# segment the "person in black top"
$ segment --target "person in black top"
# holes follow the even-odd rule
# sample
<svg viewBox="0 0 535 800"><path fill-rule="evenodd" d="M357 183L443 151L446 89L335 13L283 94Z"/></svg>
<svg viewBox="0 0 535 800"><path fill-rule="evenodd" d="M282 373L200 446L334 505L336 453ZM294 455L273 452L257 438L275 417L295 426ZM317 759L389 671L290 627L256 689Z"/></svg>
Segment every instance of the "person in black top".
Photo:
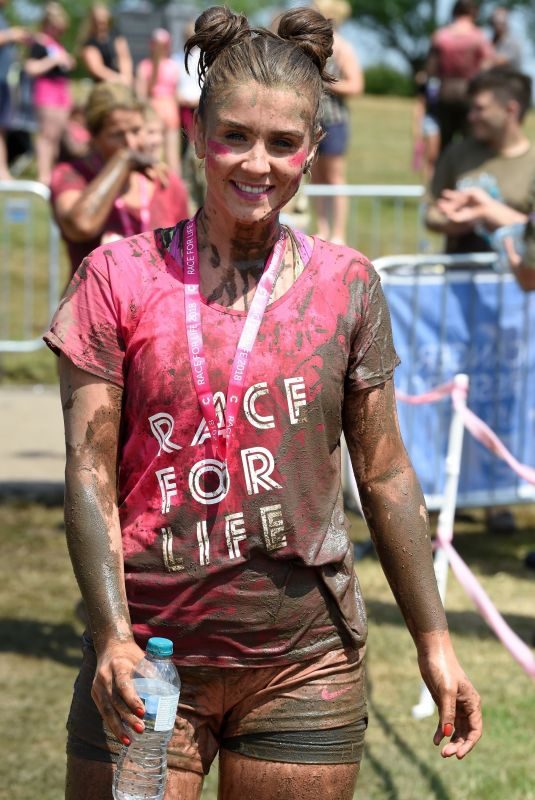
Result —
<svg viewBox="0 0 535 800"><path fill-rule="evenodd" d="M133 79L133 65L127 40L115 32L111 25L111 16L109 10L103 4L95 4L89 9L81 53L81 59L91 77L97 82L103 81L124 84L131 87Z"/></svg>

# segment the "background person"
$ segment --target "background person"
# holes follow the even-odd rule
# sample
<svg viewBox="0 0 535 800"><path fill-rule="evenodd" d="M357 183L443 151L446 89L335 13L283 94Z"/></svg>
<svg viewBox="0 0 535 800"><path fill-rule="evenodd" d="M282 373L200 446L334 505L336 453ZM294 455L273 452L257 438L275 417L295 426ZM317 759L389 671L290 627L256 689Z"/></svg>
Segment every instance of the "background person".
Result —
<svg viewBox="0 0 535 800"><path fill-rule="evenodd" d="M180 145L179 136L180 120L178 102L179 67L175 60L170 57L171 38L169 32L159 27L152 32L150 43L151 57L144 59L139 63L136 73L136 92L139 98L150 103L164 124L164 145L165 159L171 170L176 173L180 174Z"/></svg>
<svg viewBox="0 0 535 800"><path fill-rule="evenodd" d="M87 128L91 136L89 154L85 158L58 164L54 170L51 185L51 199L55 216L68 250L73 273L88 254L101 243L103 236L106 241L132 235L159 225L165 225L187 214L187 193L180 179L172 173L164 176L155 169L157 163L154 157L145 152L145 122L143 105L125 85L100 83L90 93L85 112Z"/></svg>
<svg viewBox="0 0 535 800"><path fill-rule="evenodd" d="M412 123L413 154L412 161L412 167L416 172L421 172L424 185L427 186L433 175L435 167L440 151L440 130L436 115L436 107L439 86L436 78L428 79L425 72L419 72L415 75L416 93Z"/></svg>
<svg viewBox="0 0 535 800"><path fill-rule="evenodd" d="M141 704L129 679L148 636L163 631L173 640L182 682L181 703L169 752L168 798L200 798L203 777L219 749L220 800L240 797L351 800L367 718L363 669L365 614L345 525L341 492L340 438L345 431L367 518L383 566L416 645L420 670L441 711L433 742L452 736L441 754L463 758L482 733L479 698L454 655L435 581L424 500L398 433L392 376L396 363L387 308L377 274L361 253L281 228L278 214L295 192L320 139L319 107L327 58L332 51L332 26L313 9L294 9L281 16L278 32L251 30L244 16L214 7L200 15L186 49L199 46L204 85L195 126L196 155L204 159L207 179L206 202L196 219L97 249L88 257L70 285L46 339L61 355L60 366L67 449L66 526L70 552L91 625L69 720L67 798L109 797L114 759L131 726L143 730ZM233 379L226 404L223 400L231 373L241 376L245 414ZM201 402L193 381L200 368L210 410ZM243 376L243 353L235 355L244 326L249 367ZM254 345L249 310L253 301L261 329Z"/></svg>
<svg viewBox="0 0 535 800"><path fill-rule="evenodd" d="M97 82L120 83L130 87L133 82L133 64L127 39L121 35L113 28L109 9L104 4L95 4L90 9L83 29L81 55L82 61L92 79Z"/></svg>
<svg viewBox="0 0 535 800"><path fill-rule="evenodd" d="M425 216L429 229L446 234L446 253L484 252L492 250L489 234L499 226L510 223L510 211L519 212L521 216L529 213L532 187L535 177L535 149L523 130L523 123L531 102L531 80L528 76L506 68L496 67L479 75L471 81L468 92L470 99L469 125L471 135L464 140L452 144L439 160L430 188L430 202ZM468 207L475 204L475 212L482 209L487 213L490 209L494 216L482 220L469 212ZM503 207L508 207L507 220L497 217ZM500 204L481 203L482 195Z"/></svg>
<svg viewBox="0 0 535 800"><path fill-rule="evenodd" d="M426 212L426 222L429 228L446 234L446 253L488 252L493 250L492 233L501 227L524 221L530 209L532 187L535 181L535 150L523 130L523 123L531 102L531 80L527 75L502 67L496 67L476 76L469 85L470 109L469 116L470 136L464 140L452 143L439 160L431 185L431 201ZM490 532L505 533L515 530L516 524L512 512L504 507L500 510L490 507L486 513L487 525Z"/></svg>
<svg viewBox="0 0 535 800"><path fill-rule="evenodd" d="M8 155L6 139L10 116L11 107L10 100L10 90L8 82L8 75L15 58L15 44L28 44L31 35L23 28L16 26L10 26L4 12L9 0L0 0L0 180L11 180L8 164Z"/></svg>
<svg viewBox="0 0 535 800"><path fill-rule="evenodd" d="M492 14L490 20L492 31L492 41L495 53L495 64L509 67L520 71L522 67L522 49L520 43L510 30L509 25L509 13L507 9L503 7L497 7Z"/></svg>
<svg viewBox="0 0 535 800"><path fill-rule="evenodd" d="M457 0L453 6L451 23L438 29L432 36L426 71L428 78L437 78L440 82L436 114L440 129L440 144L442 152L458 134L464 135L466 131L468 104L467 90L469 81L482 70L492 66L494 62L494 52L492 46L482 30L477 25L478 6L471 0Z"/></svg>
<svg viewBox="0 0 535 800"><path fill-rule="evenodd" d="M325 135L319 145L316 157L312 167L312 178L314 183L330 185L342 185L346 183L346 156L350 136L348 100L361 94L364 86L363 74L355 52L350 43L337 32L336 28L351 16L351 7L347 0L314 0L314 6L327 18L332 20L335 26L333 53L328 65L329 72L337 78L336 82L328 85L322 101L321 125ZM349 198L343 195L336 195L332 197L318 197L315 202L317 221L317 232L320 237L338 244L344 243L347 235L347 220L349 208Z"/></svg>
<svg viewBox="0 0 535 800"><path fill-rule="evenodd" d="M37 166L37 177L40 182L49 185L53 167L58 155L60 142L71 110L72 100L69 75L75 64L74 59L61 44L61 38L68 28L69 20L65 9L58 2L48 2L45 8L40 32L36 34L24 67L25 71L33 80L33 96L38 126L35 138L35 143Z"/></svg>
<svg viewBox="0 0 535 800"><path fill-rule="evenodd" d="M146 104L144 108L145 131L144 140L145 138L144 152L153 157L156 162L160 162L164 161L164 156L165 130L163 122L152 106Z"/></svg>

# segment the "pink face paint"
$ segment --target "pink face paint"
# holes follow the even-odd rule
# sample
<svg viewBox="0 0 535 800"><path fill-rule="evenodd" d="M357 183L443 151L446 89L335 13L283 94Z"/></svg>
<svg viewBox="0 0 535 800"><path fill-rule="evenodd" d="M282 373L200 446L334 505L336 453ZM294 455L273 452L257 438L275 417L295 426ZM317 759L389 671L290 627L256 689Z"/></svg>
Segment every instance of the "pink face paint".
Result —
<svg viewBox="0 0 535 800"><path fill-rule="evenodd" d="M307 153L306 149L304 149L299 151L290 157L288 159L288 163L293 167L302 168L305 162L307 157Z"/></svg>
<svg viewBox="0 0 535 800"><path fill-rule="evenodd" d="M228 146L214 140L208 139L207 145L209 152L215 155L226 155L231 152L231 148Z"/></svg>

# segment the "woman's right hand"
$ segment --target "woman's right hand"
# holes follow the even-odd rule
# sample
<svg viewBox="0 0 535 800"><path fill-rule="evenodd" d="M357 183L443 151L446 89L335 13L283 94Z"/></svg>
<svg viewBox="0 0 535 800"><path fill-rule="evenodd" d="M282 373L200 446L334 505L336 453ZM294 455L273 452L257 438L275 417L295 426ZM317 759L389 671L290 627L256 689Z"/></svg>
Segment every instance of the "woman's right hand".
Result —
<svg viewBox="0 0 535 800"><path fill-rule="evenodd" d="M145 654L132 638L126 641L112 641L97 650L97 666L92 688L92 697L104 721L119 741L125 744L131 740L130 728L134 729L137 733L141 733L144 727L142 720L145 707L134 689L133 678L134 669Z"/></svg>

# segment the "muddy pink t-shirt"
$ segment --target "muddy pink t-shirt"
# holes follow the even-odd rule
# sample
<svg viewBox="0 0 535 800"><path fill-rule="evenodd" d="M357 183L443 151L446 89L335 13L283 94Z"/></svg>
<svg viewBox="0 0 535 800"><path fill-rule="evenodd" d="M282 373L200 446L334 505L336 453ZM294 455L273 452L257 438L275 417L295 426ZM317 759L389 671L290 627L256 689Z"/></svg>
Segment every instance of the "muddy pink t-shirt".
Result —
<svg viewBox="0 0 535 800"><path fill-rule="evenodd" d="M291 288L266 308L249 364L242 404L228 451L229 485L225 484L222 467L213 454L193 384L185 329L183 271L162 246L170 237L169 231L156 231L100 247L87 257L77 272L45 338L52 349L63 351L78 367L124 388L118 495L124 554L126 591L135 635L142 646L152 634L172 638L179 663L258 667L288 663L346 646L353 650L366 640L365 611L354 569L342 503L340 452L343 395L383 383L391 377L397 360L392 341L389 315L377 273L359 252L315 239L310 260ZM218 411L222 412L230 371L245 313L214 304L202 303L202 321L208 372Z"/></svg>

